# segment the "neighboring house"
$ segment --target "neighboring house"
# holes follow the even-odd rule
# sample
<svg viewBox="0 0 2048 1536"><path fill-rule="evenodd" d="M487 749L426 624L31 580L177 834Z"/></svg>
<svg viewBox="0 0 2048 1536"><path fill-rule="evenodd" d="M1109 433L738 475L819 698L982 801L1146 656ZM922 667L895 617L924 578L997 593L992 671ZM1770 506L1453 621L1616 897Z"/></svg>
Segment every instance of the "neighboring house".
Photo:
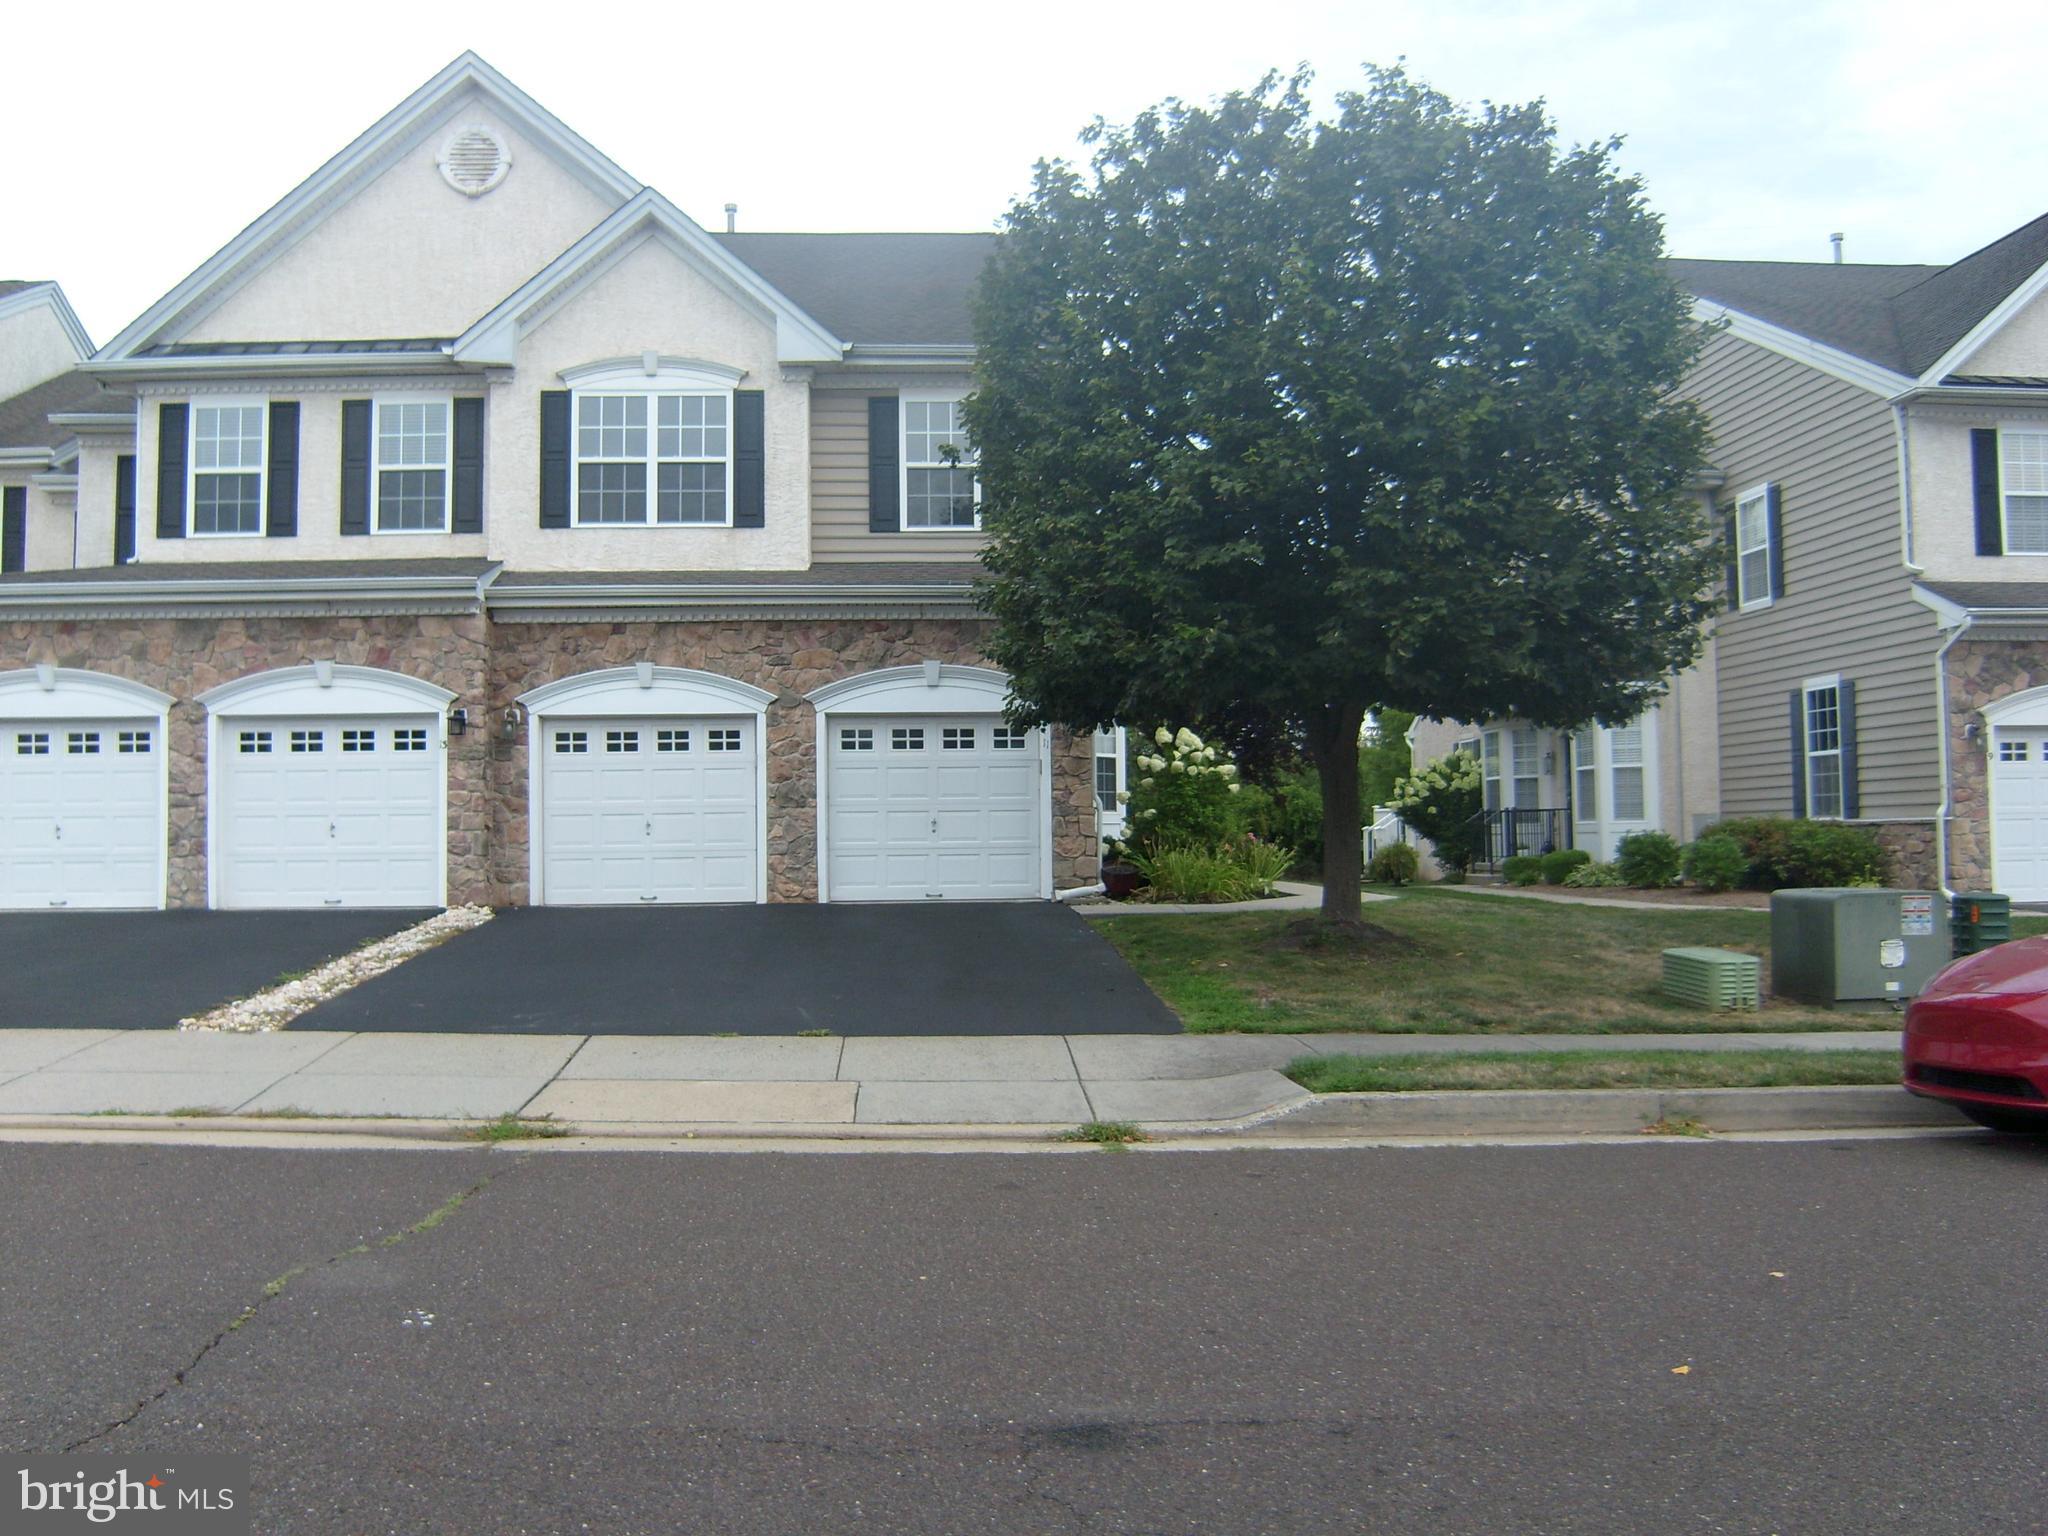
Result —
<svg viewBox="0 0 2048 1536"><path fill-rule="evenodd" d="M1432 722L1416 741L1419 759L1473 736L1504 766L1489 769L1489 806L1518 807L1532 793L1571 839L1605 854L1628 825L1657 825L1683 840L1718 816L1773 813L1867 824L1895 853L1905 883L2003 891L2023 900L2048 900L2048 220L2044 216L1949 267L1677 260L1670 265L1704 321L1723 323L1687 384L1714 426L1712 505L1728 551L1725 602L1704 657L1634 734L1537 732L1503 721L1477 729ZM1520 769L1553 755L1573 776L1528 779Z"/></svg>
<svg viewBox="0 0 2048 1536"><path fill-rule="evenodd" d="M25 572L0 576L0 906L373 906L1046 898L1097 876L1097 745L1085 734L1011 727L971 586L979 571L979 492L959 409L973 362L967 302L992 236L709 234L472 55L464 55L377 123L57 385L42 429L59 536L31 528Z"/></svg>
<svg viewBox="0 0 2048 1536"><path fill-rule="evenodd" d="M74 564L77 434L73 412L101 409L98 383L72 371L94 348L56 282L0 280L0 574Z"/></svg>

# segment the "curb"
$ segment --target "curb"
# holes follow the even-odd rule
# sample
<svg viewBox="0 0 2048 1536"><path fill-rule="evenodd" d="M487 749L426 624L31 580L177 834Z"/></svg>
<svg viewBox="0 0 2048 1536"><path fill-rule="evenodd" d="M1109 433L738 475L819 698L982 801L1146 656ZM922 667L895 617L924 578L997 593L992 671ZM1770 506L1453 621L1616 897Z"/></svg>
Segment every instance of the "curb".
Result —
<svg viewBox="0 0 2048 1536"><path fill-rule="evenodd" d="M1319 1095L1295 1109L1279 1111L1241 1129L1247 1134L1292 1135L1481 1136L1505 1134L1630 1134L1663 1120L1694 1120L1710 1131L1811 1130L1895 1128L1958 1128L1970 1123L1950 1106L1889 1086L1690 1089L1487 1090Z"/></svg>

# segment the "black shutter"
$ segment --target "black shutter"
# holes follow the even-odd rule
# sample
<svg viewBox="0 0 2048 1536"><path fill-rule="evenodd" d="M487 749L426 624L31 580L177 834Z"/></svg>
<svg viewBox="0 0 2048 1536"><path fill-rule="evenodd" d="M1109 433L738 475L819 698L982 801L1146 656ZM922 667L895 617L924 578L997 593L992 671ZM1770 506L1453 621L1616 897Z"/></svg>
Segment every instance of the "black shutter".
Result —
<svg viewBox="0 0 2048 1536"><path fill-rule="evenodd" d="M540 399L539 523L542 528L563 529L570 527L571 396L569 391L542 391Z"/></svg>
<svg viewBox="0 0 2048 1536"><path fill-rule="evenodd" d="M0 574L26 571L26 486L5 487L4 498L0 498Z"/></svg>
<svg viewBox="0 0 2048 1536"><path fill-rule="evenodd" d="M295 401L273 401L269 407L269 436L265 534L270 537L294 537L297 528L300 405Z"/></svg>
<svg viewBox="0 0 2048 1536"><path fill-rule="evenodd" d="M372 404L369 400L343 400L342 405L342 427L339 532L345 536L367 536L370 531L371 496Z"/></svg>
<svg viewBox="0 0 2048 1536"><path fill-rule="evenodd" d="M900 406L898 397L892 394L869 397L869 457L870 533L895 533L901 531L900 448L899 426Z"/></svg>
<svg viewBox="0 0 2048 1536"><path fill-rule="evenodd" d="M1860 817L1860 796L1858 784L1854 692L1854 683L1845 679L1838 683L1838 722L1840 749L1840 769L1842 781L1842 814L1846 820Z"/></svg>
<svg viewBox="0 0 2048 1536"><path fill-rule="evenodd" d="M1784 570L1784 543L1780 487L1774 483L1766 486L1766 508L1769 545L1769 567L1770 597L1775 600L1783 597L1785 589Z"/></svg>
<svg viewBox="0 0 2048 1536"><path fill-rule="evenodd" d="M1999 556L2004 553L2002 519L1999 490L1998 435L1995 429L1972 429L1971 442L1977 554L1981 556Z"/></svg>
<svg viewBox="0 0 2048 1536"><path fill-rule="evenodd" d="M114 512L114 564L132 563L136 557L136 466L135 455L117 456Z"/></svg>
<svg viewBox="0 0 2048 1536"><path fill-rule="evenodd" d="M765 445L764 392L756 390L734 392L734 447L733 526L737 528L760 528L765 526Z"/></svg>
<svg viewBox="0 0 2048 1536"><path fill-rule="evenodd" d="M160 539L183 538L186 532L186 472L188 448L188 406L182 403L160 405L159 414L156 519L156 536Z"/></svg>
<svg viewBox="0 0 2048 1536"><path fill-rule="evenodd" d="M1803 689L1793 689L1790 695L1791 758L1792 768L1792 816L1805 817L1807 813L1805 732L1805 698Z"/></svg>
<svg viewBox="0 0 2048 1536"><path fill-rule="evenodd" d="M1736 516L1734 510L1730 509L1723 512L1723 526L1725 549L1725 600L1727 610L1733 612L1740 608L1739 557Z"/></svg>
<svg viewBox="0 0 2048 1536"><path fill-rule="evenodd" d="M482 530L483 500L483 449L485 402L481 397L457 398L453 404L451 511L451 532L458 534L480 534Z"/></svg>

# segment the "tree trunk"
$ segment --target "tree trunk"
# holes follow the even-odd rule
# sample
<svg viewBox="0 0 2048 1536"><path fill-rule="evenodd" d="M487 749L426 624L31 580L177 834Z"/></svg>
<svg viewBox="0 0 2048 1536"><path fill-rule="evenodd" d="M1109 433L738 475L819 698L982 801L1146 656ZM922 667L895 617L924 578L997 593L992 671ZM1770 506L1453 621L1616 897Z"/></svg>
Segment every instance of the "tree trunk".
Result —
<svg viewBox="0 0 2048 1536"><path fill-rule="evenodd" d="M1355 923L1361 921L1362 853L1362 825L1358 755L1364 711L1361 706L1333 705L1316 712L1306 721L1309 751L1316 767L1322 795L1323 881L1322 917L1328 922Z"/></svg>

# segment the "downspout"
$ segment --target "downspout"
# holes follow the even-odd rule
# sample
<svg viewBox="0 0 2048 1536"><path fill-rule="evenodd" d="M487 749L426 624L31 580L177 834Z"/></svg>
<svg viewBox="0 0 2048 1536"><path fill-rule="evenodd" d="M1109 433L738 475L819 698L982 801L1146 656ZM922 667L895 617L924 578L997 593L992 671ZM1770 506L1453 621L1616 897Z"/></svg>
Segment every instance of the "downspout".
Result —
<svg viewBox="0 0 2048 1536"><path fill-rule="evenodd" d="M1910 448L1906 407L1902 399L1891 402L1895 425L1900 482L1901 510L1901 546L1902 564L1909 573L1916 576L1923 574L1923 568L1916 563L1916 545L1914 521Z"/></svg>
<svg viewBox="0 0 2048 1536"><path fill-rule="evenodd" d="M1965 613L1960 623L1938 649L1935 662L1939 716L1937 739L1941 797L1936 816L1937 853L1937 876L1944 900L1951 899L1956 894L1950 884L1947 845L1947 822L1952 812L1953 797L1949 748L1950 726L1946 669L1947 656L1954 645L1966 635L1972 627L1974 615Z"/></svg>

